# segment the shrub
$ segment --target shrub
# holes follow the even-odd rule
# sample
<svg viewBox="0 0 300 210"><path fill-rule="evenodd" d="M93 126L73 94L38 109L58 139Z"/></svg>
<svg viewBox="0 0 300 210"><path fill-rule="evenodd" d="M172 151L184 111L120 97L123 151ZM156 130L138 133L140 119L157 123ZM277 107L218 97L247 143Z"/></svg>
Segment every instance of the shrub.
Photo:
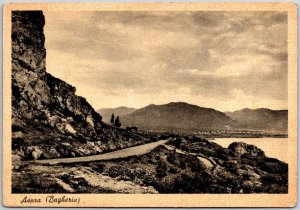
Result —
<svg viewBox="0 0 300 210"><path fill-rule="evenodd" d="M156 169L156 173L157 177L161 178L162 177L166 176L167 175L166 170L167 172L167 165L164 161L160 160L158 163L158 165Z"/></svg>
<svg viewBox="0 0 300 210"><path fill-rule="evenodd" d="M180 148L181 142L182 144L182 139L179 137L176 138L176 139L171 142L171 144L177 148Z"/></svg>
<svg viewBox="0 0 300 210"><path fill-rule="evenodd" d="M14 138L16 139L12 139L12 150L17 150L21 148L21 146L23 146L25 141L24 140L23 138Z"/></svg>
<svg viewBox="0 0 300 210"><path fill-rule="evenodd" d="M266 162L262 160L257 163L257 167L261 170L265 171L269 173L275 174L277 173L281 174L289 172L288 171L288 165L284 163L280 162L276 163L268 162Z"/></svg>
<svg viewBox="0 0 300 210"><path fill-rule="evenodd" d="M131 178L134 178L134 174L126 167L122 166L111 166L107 171L108 175L114 178L120 176L127 176Z"/></svg>
<svg viewBox="0 0 300 210"><path fill-rule="evenodd" d="M169 168L169 173L177 173L178 171L178 169L172 166Z"/></svg>
<svg viewBox="0 0 300 210"><path fill-rule="evenodd" d="M209 192L210 185L211 185L213 180L211 176L211 175L206 172L197 173L193 173L185 171L180 176L179 175L175 181L174 185L178 190L179 192L184 193L205 193Z"/></svg>

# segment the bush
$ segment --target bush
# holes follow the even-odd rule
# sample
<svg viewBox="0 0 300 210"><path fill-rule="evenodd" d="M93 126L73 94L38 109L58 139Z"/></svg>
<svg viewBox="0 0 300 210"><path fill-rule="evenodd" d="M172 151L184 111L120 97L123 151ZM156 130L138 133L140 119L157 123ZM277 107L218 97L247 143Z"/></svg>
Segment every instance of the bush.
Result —
<svg viewBox="0 0 300 210"><path fill-rule="evenodd" d="M171 142L171 144L177 148L180 148L181 142L182 144L182 139L179 137L176 138L176 139Z"/></svg>
<svg viewBox="0 0 300 210"><path fill-rule="evenodd" d="M166 170L167 172L167 165L164 161L160 160L158 163L158 165L156 169L156 173L157 177L161 178L162 177L166 176L167 175Z"/></svg>
<svg viewBox="0 0 300 210"><path fill-rule="evenodd" d="M173 174L178 172L178 169L172 166L169 168L169 173L173 173Z"/></svg>
<svg viewBox="0 0 300 210"><path fill-rule="evenodd" d="M17 150L21 148L21 146L23 146L25 141L24 140L23 138L14 138L16 139L12 139L12 150Z"/></svg>
<svg viewBox="0 0 300 210"><path fill-rule="evenodd" d="M175 164L175 163L177 159L177 158L176 154L172 153L167 156L167 161L173 164Z"/></svg>
<svg viewBox="0 0 300 210"><path fill-rule="evenodd" d="M175 180L174 185L178 190L181 193L205 193L209 192L210 186L212 183L212 177L206 172L197 173L193 173L185 171Z"/></svg>
<svg viewBox="0 0 300 210"><path fill-rule="evenodd" d="M187 155L185 159L186 167L189 167L190 168L192 172L200 172L205 170L206 168L196 157L191 155Z"/></svg>
<svg viewBox="0 0 300 210"><path fill-rule="evenodd" d="M134 174L126 167L122 166L111 166L107 171L108 175L111 177L115 178L119 176L127 176L131 178L134 178Z"/></svg>
<svg viewBox="0 0 300 210"><path fill-rule="evenodd" d="M257 167L261 170L265 171L269 173L276 174L276 173L283 174L288 172L288 165L282 162L274 163L270 162L266 162L262 160L257 163Z"/></svg>
<svg viewBox="0 0 300 210"><path fill-rule="evenodd" d="M102 173L104 170L105 165L102 163L97 164L96 162L96 164L92 164L92 169L95 171L99 173Z"/></svg>

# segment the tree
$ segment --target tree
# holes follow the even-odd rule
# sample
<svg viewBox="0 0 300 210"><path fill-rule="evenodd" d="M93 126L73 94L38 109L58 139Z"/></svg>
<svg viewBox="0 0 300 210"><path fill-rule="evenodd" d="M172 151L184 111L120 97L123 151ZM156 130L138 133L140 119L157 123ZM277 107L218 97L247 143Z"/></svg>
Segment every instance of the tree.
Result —
<svg viewBox="0 0 300 210"><path fill-rule="evenodd" d="M114 124L115 119L114 118L114 112L111 117L111 122L110 120L111 124Z"/></svg>
<svg viewBox="0 0 300 210"><path fill-rule="evenodd" d="M121 123L119 117L118 115L114 123L114 126L119 127L121 127Z"/></svg>

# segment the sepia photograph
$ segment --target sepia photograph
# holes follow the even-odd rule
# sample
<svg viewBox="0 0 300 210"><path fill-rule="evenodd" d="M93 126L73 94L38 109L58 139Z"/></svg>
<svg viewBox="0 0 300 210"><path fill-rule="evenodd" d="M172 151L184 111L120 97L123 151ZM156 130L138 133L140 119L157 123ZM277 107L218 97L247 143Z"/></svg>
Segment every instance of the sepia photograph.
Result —
<svg viewBox="0 0 300 210"><path fill-rule="evenodd" d="M4 104L3 166L4 202L10 206L58 206L137 207L257 206L292 206L296 204L297 129L297 104L296 5L283 3L247 4L154 3L50 4L7 4L4 13ZM186 198L190 199L179 201L171 201Z"/></svg>

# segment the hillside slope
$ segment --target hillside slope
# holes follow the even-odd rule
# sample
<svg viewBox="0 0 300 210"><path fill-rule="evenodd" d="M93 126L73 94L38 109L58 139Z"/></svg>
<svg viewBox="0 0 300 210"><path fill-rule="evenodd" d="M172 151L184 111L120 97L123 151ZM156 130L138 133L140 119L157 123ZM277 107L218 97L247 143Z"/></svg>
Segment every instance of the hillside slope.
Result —
<svg viewBox="0 0 300 210"><path fill-rule="evenodd" d="M134 108L130 108L122 106L123 107L111 108L106 108L97 110L98 113L102 116L102 120L105 122L110 123L112 113L115 117L118 116L122 117L123 116L131 113L137 110Z"/></svg>
<svg viewBox="0 0 300 210"><path fill-rule="evenodd" d="M228 128L234 125L234 121L229 117L223 113L209 108L203 108L198 106L185 103L181 102L173 102L168 104L162 105L150 105L125 116L121 119L124 125L129 126L136 126L142 129L158 130L179 131L196 131L210 129L223 129Z"/></svg>
<svg viewBox="0 0 300 210"><path fill-rule="evenodd" d="M94 154L144 143L147 139L134 133L107 125L101 121L101 117L91 106L86 99L75 94L76 88L59 79L54 77L46 72L46 50L44 46L45 39L43 29L45 21L42 11L14 11L12 14L12 111L12 146L14 158L19 159L32 159L79 156Z"/></svg>
<svg viewBox="0 0 300 210"><path fill-rule="evenodd" d="M286 110L272 110L264 108L260 108L262 109L243 109L238 111L232 112L227 112L226 115L227 115L239 123L239 127L244 128L251 129L270 130L287 131L288 127L288 111Z"/></svg>

